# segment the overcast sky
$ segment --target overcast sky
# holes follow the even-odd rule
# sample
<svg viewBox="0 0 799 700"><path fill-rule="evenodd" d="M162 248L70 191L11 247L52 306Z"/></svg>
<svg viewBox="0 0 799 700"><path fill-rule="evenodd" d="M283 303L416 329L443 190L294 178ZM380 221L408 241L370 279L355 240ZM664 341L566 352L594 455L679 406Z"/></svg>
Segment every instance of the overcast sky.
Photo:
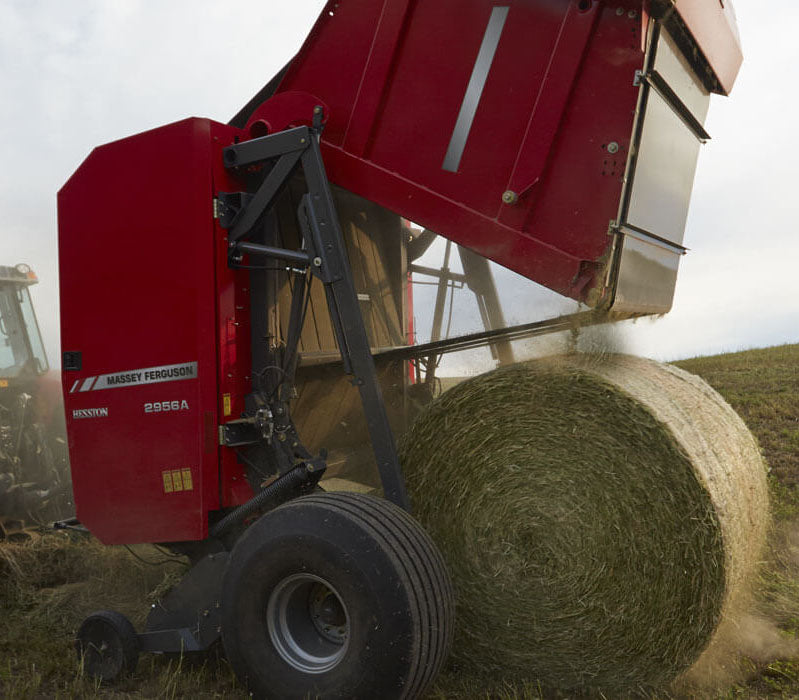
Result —
<svg viewBox="0 0 799 700"><path fill-rule="evenodd" d="M35 301L52 365L58 362L56 227L56 192L94 146L188 116L203 116L226 122L297 50L324 3L320 0L263 1L156 0L0 0L0 264L30 263L43 281L35 290ZM799 4L785 0L771 0L766 11L762 0L735 0L746 59L731 98L714 97L706 126L713 139L701 152L685 241L691 252L683 259L673 312L663 319L629 324L621 332L626 350L662 360L799 341L799 305L796 168L799 157L799 134L792 75L799 53L794 31L799 24Z"/></svg>

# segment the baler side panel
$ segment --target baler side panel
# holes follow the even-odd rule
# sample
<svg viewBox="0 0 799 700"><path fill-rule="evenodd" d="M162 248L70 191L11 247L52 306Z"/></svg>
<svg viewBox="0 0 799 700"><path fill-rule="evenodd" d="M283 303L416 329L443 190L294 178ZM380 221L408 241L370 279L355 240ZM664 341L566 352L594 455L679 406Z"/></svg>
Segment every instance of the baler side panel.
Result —
<svg viewBox="0 0 799 700"><path fill-rule="evenodd" d="M81 353L82 370L62 372L77 517L104 543L129 543L204 539L207 534L207 511L219 508L218 451L216 444L217 406L216 307L213 271L214 265L210 134L208 120L190 119L96 148L59 193L59 235L63 350ZM152 383L154 368L196 363L196 375ZM127 375L113 383L97 377Z"/></svg>

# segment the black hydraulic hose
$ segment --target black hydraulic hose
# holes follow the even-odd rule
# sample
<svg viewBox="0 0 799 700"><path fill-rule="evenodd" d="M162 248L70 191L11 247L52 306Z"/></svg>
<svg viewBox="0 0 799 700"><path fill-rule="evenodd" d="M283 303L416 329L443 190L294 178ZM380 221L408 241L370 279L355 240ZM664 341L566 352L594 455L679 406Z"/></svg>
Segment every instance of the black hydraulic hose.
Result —
<svg viewBox="0 0 799 700"><path fill-rule="evenodd" d="M261 491L250 500L229 513L213 526L210 531L210 537L217 538L223 535L233 527L239 524L247 517L260 510L270 502L274 502L274 506L280 505L284 501L298 488L308 484L311 478L314 467L310 465L302 464L283 475Z"/></svg>

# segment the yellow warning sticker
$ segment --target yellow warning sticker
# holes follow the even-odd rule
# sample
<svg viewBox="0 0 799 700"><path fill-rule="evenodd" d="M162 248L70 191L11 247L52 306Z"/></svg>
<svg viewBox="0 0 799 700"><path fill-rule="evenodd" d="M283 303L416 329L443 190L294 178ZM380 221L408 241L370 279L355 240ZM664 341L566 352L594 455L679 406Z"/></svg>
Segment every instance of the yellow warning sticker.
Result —
<svg viewBox="0 0 799 700"><path fill-rule="evenodd" d="M183 491L189 491L193 490L193 481L190 467L180 469L171 469L162 471L163 484L165 493L173 493Z"/></svg>
<svg viewBox="0 0 799 700"><path fill-rule="evenodd" d="M191 469L185 468L180 471L182 471L182 476L183 486L184 490L193 490L193 485L191 473Z"/></svg>
<svg viewBox="0 0 799 700"><path fill-rule="evenodd" d="M181 473L181 469L172 470L172 477L174 489L176 491L180 491L184 490Z"/></svg>
<svg viewBox="0 0 799 700"><path fill-rule="evenodd" d="M224 416L230 416L232 411L231 402L231 394L225 393L223 396L223 412Z"/></svg>
<svg viewBox="0 0 799 700"><path fill-rule="evenodd" d="M9 384L8 380L2 379L0 379L0 388L6 388L10 385Z"/></svg>

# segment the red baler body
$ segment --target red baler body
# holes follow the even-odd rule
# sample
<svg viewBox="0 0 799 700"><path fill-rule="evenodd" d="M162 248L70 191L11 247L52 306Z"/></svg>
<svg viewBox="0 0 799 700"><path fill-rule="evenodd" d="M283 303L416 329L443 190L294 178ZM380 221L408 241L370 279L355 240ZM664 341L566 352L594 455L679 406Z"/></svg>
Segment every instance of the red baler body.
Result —
<svg viewBox="0 0 799 700"><path fill-rule="evenodd" d="M232 452L219 450L217 432L229 394L229 411L239 415L249 382L244 369L249 365L249 326L241 310L243 293L227 265L225 241L216 226L212 210L213 193L219 188L234 188L221 160L221 147L230 143L238 130L203 119L189 119L97 148L59 194L62 329L62 347L82 349L82 370L62 373L78 518L106 542L198 540L207 536L207 512L245 500L251 493ZM179 370L189 366L189 378L180 378ZM109 385L107 375L119 381Z"/></svg>
<svg viewBox="0 0 799 700"><path fill-rule="evenodd" d="M330 116L323 137L323 153L330 180L566 296L587 302L592 288L601 295L613 242L608 230L619 215L639 91L634 78L644 59L649 3L509 0L498 4L477 0L438 0L429 4L407 0L330 2L297 57L291 63L276 92L249 117L248 126L275 130L310 119L310 106L323 103ZM718 92L730 90L742 58L728 8L710 0L681 0L679 14L709 50ZM445 162L476 67L483 61L488 64L456 169L447 168ZM651 169L684 169L692 181L696 152L677 163L658 153ZM497 10L508 10L496 28L500 36L490 61L480 55ZM668 294L646 311L666 312L671 300ZM669 231L649 231L679 245L680 241ZM506 191L519 199L510 203L502 202Z"/></svg>
<svg viewBox="0 0 799 700"><path fill-rule="evenodd" d="M62 372L77 517L105 543L174 542L207 538L209 513L246 501L253 493L233 448L220 446L219 426L243 413L245 396L252 390L248 273L229 268L227 235L214 215L216 193L246 189L223 165L222 149L235 142L310 122L316 104L326 110L322 149L329 180L560 293L593 304L620 305L624 313L659 313L669 309L688 201L676 216L674 231L624 230L624 204L642 87L633 84L644 63L648 4L626 0L614 3L556 0L505 0L500 6L481 0L348 0L329 4L272 95L229 126L202 119L189 119L96 148L59 193L62 348L80 359ZM720 44L717 29L730 26L715 0L683 1L683 21L700 5L696 27L712 53L704 66L717 71L700 79L686 67L689 86L677 87L705 104L710 90L729 91L740 60L732 33ZM692 142L673 159L689 189L697 156ZM647 174L671 167L664 150L648 159ZM651 299L646 286L663 273L662 289ZM630 283L614 297L615 274ZM465 96L479 86L470 114ZM611 271L613 255L623 248L620 266ZM665 183L664 209L673 210Z"/></svg>

